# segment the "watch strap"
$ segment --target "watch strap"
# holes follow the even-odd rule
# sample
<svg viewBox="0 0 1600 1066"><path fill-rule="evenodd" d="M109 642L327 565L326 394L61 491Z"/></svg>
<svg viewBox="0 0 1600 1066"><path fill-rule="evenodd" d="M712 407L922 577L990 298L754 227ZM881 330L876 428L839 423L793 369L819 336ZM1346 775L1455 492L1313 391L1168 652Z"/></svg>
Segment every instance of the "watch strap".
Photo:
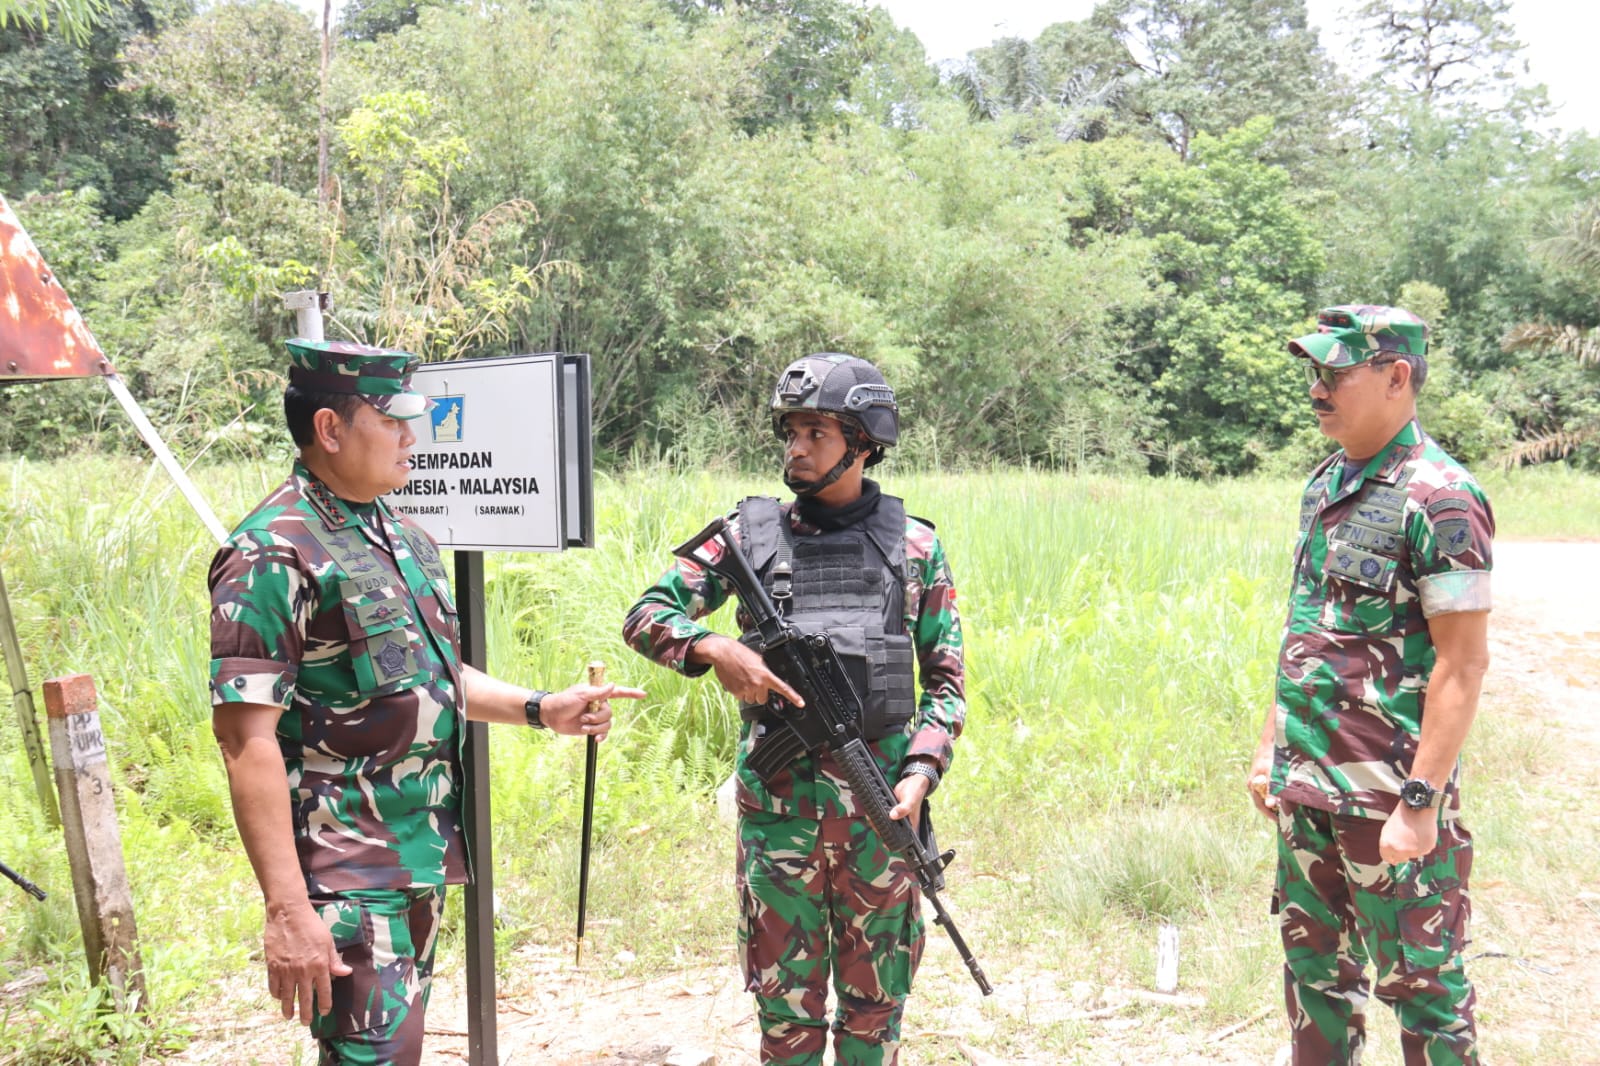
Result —
<svg viewBox="0 0 1600 1066"><path fill-rule="evenodd" d="M927 795L932 795L939 785L941 780L941 774L937 767L924 761L911 761L906 763L902 769L900 776L902 780L909 776L921 776L927 779L929 783Z"/></svg>
<svg viewBox="0 0 1600 1066"><path fill-rule="evenodd" d="M1443 806L1446 793L1444 789L1434 788L1427 780L1420 778L1409 778L1402 784L1401 791L1402 802L1413 810L1437 809ZM1411 802L1407 797L1408 793L1413 793L1421 790L1426 790L1427 801L1419 805Z"/></svg>
<svg viewBox="0 0 1600 1066"><path fill-rule="evenodd" d="M524 708L526 721L529 726L535 729L547 729L548 727L542 720L541 715L542 701L549 693L543 690L534 690L526 700Z"/></svg>

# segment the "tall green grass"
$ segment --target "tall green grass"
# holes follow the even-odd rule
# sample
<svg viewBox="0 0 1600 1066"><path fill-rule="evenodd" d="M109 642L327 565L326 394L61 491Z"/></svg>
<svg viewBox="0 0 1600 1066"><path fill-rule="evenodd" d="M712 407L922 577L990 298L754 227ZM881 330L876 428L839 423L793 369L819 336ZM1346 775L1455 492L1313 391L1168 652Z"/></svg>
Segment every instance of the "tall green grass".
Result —
<svg viewBox="0 0 1600 1066"><path fill-rule="evenodd" d="M960 475L888 474L885 486L939 526L958 584L969 674L967 727L938 805L941 841L960 850L949 898L990 973L1066 972L1106 983L1139 984L1152 962L1155 923L1181 922L1197 947L1190 980L1205 982L1213 1022L1249 1014L1277 978L1264 898L1272 851L1265 824L1244 810L1237 783L1268 704L1299 485L1286 481L1118 481L996 470ZM0 715L0 857L52 893L43 905L0 883L0 986L41 969L44 981L1 1002L0 1062L133 1061L182 1040L203 987L258 970L260 898L234 833L225 777L209 728L205 573L214 545L158 472L129 459L92 458L0 467L0 555L35 691L45 677L85 670L98 683L150 989L150 1025L135 1032L83 1022L100 1016L85 981L66 859L38 811L12 715ZM750 492L779 492L777 479L695 476L648 469L596 478L598 548L555 555L491 555L486 562L489 670L516 682L554 688L580 679L588 660L606 660L612 678L649 688L645 704L625 707L602 750L590 935L598 961L632 953L634 971L730 957L731 831L717 824L711 793L730 770L737 730L735 706L710 680L688 681L634 656L619 636L625 610L670 561L669 548ZM492 730L491 778L502 963L517 945L569 940L575 899L583 745L522 730ZM1600 535L1593 511L1569 503L1595 495L1596 479L1534 470L1491 482L1503 536ZM282 470L235 466L200 469L196 477L225 523L235 520L281 477ZM459 965L458 900L453 901L441 966ZM923 994L935 1012L966 989L932 979ZM1485 827L1492 836L1517 815L1514 803Z"/></svg>

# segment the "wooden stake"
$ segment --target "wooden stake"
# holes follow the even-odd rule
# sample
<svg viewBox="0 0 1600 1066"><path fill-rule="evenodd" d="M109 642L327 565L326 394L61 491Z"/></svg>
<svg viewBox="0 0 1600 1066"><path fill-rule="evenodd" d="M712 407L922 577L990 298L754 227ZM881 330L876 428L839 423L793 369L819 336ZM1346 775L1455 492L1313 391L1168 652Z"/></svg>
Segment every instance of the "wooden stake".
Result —
<svg viewBox="0 0 1600 1066"><path fill-rule="evenodd" d="M107 979L119 1010L133 1005L142 1010L145 992L137 934L93 680L86 673L45 680L43 688L65 840L91 980Z"/></svg>

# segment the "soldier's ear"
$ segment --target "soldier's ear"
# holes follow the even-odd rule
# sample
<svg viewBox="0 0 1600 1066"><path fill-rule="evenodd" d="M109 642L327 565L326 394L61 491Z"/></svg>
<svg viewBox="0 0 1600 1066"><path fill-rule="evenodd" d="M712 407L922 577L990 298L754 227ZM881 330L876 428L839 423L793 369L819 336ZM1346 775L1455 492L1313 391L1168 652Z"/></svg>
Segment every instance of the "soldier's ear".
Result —
<svg viewBox="0 0 1600 1066"><path fill-rule="evenodd" d="M1388 391L1392 394L1397 395L1411 392L1410 384L1413 367L1404 359L1398 359L1386 368L1389 374Z"/></svg>
<svg viewBox="0 0 1600 1066"><path fill-rule="evenodd" d="M313 444L325 453L334 454L339 451L346 423L336 410L324 407L314 412L311 424Z"/></svg>

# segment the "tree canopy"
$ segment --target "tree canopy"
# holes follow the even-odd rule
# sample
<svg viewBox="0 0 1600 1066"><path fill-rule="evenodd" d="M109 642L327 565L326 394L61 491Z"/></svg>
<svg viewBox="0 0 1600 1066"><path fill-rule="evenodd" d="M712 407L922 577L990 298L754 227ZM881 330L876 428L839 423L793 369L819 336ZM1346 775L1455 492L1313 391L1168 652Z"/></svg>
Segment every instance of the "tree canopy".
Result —
<svg viewBox="0 0 1600 1066"><path fill-rule="evenodd" d="M703 464L768 461L759 411L772 374L806 350L848 350L881 364L905 400L903 457L934 463L1009 462L1096 469L1231 473L1301 464L1322 444L1306 426L1304 390L1282 347L1326 303L1410 301L1428 309L1438 363L1424 408L1431 429L1470 460L1600 459L1593 423L1594 272L1576 252L1600 154L1595 138L1542 133L1539 87L1528 82L1500 0L1411 0L1358 11L1384 61L1368 81L1324 50L1300 0L1104 0L1088 18L975 48L965 64L939 71L884 11L847 0L558 0L491 8L445 0L374 0L345 6L323 91L315 20L283 0L127 0L50 16L0 2L0 87L7 89L5 191L118 365L185 449L283 447L277 421L285 290L314 285L333 294L329 332L445 358L557 349L591 354L602 460L662 456ZM81 398L26 385L8 388L3 446L43 453L118 432ZM319 201L317 135L322 112L330 138L329 184Z"/></svg>

